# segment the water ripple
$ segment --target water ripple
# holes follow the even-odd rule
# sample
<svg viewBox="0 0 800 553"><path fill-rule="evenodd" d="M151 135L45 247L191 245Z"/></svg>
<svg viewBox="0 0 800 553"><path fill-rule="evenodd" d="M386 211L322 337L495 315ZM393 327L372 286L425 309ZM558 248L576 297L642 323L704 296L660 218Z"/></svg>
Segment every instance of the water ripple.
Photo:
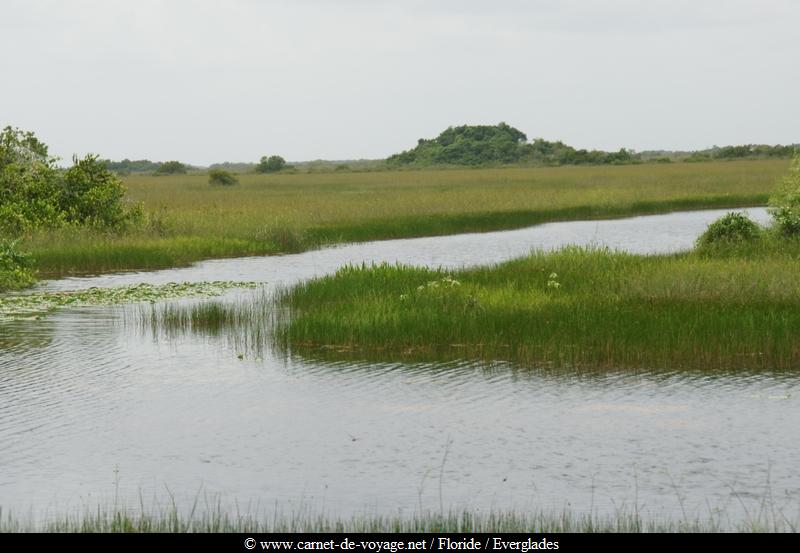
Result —
<svg viewBox="0 0 800 553"><path fill-rule="evenodd" d="M238 343L220 335L140 333L124 322L142 306L65 309L41 320L0 323L0 490L3 508L22 512L90 497L106 497L118 478L124 498L136 505L139 491L164 485L191 505L199 485L237 500L282 501L324 497L343 517L372 505L380 512L439 507L440 495L446 506L513 509L570 507L584 512L592 508L609 512L638 501L673 514L681 509L675 497L680 492L684 508L703 514L709 505L731 506L732 491L757 503L767 486L795 500L800 494L796 463L800 451L793 437L800 414L800 381L797 374L672 372L642 370L637 373L558 371L512 363L457 360L441 363L330 362L277 354L268 348L258 355L243 355ZM452 267L498 261L526 253L531 248L592 241L639 251L653 248L663 236L684 233L668 247L686 247L719 211L614 221L554 224L504 233L377 242L277 257L207 261L188 268L43 282L42 289L68 289L147 282L218 280L268 280L270 289L334 270L345 262L396 261ZM221 301L242 301L248 297L233 293Z"/></svg>

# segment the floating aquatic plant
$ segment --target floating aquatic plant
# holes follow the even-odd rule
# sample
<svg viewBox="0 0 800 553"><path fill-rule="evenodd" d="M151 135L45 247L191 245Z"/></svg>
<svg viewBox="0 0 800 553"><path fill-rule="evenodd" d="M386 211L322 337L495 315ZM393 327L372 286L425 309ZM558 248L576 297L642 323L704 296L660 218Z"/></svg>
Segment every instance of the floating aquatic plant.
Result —
<svg viewBox="0 0 800 553"><path fill-rule="evenodd" d="M108 288L94 287L84 290L33 293L0 297L0 320L37 317L59 308L98 305L108 305L143 302L153 303L164 300L191 297L211 297L218 296L231 288L253 288L260 285L255 282L217 281L191 283L187 282L156 285L143 283L125 286Z"/></svg>

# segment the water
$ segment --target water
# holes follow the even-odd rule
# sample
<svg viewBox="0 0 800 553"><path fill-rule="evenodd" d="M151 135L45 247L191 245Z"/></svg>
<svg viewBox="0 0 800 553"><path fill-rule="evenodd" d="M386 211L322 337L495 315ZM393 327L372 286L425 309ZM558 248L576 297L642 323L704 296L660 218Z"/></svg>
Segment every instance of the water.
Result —
<svg viewBox="0 0 800 553"><path fill-rule="evenodd" d="M800 505L797 428L800 417L800 374L622 372L590 375L497 363L456 362L435 364L333 363L264 352L261 357L244 356L226 340L188 334L166 339L124 323L138 306L66 309L39 320L0 324L0 507L23 516L50 517L100 505L163 506L173 501L188 511L196 499L218 501L223 509L242 512L308 511L343 517L355 514L412 514L421 510L562 510L608 514L636 511L658 517L723 517L722 523L753 520L769 509L796 522ZM269 289L333 271L342 264L387 261L450 267L491 263L566 244L592 244L638 252L666 252L688 248L699 233L724 211L701 211L609 221L555 223L514 231L356 244L293 255L208 261L188 268L65 279L41 283L42 289L74 289L145 282L220 280L264 281ZM752 209L749 215L765 223L764 209ZM248 290L228 294L229 298L247 298Z"/></svg>

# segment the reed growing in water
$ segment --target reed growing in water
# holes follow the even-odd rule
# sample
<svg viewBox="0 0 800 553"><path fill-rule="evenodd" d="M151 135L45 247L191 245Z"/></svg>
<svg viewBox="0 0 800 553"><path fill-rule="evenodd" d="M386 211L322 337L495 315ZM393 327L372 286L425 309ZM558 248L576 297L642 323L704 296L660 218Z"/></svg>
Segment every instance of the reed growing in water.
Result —
<svg viewBox="0 0 800 553"><path fill-rule="evenodd" d="M448 272L394 265L344 267L335 274L309 281L283 293L278 300L292 312L277 329L278 343L297 352L334 352L342 356L418 360L460 358L507 359L546 367L680 369L791 369L800 367L800 281L795 277L800 255L800 241L770 235L751 242L700 248L692 252L662 256L646 256L571 247L552 253L538 253L495 266Z"/></svg>

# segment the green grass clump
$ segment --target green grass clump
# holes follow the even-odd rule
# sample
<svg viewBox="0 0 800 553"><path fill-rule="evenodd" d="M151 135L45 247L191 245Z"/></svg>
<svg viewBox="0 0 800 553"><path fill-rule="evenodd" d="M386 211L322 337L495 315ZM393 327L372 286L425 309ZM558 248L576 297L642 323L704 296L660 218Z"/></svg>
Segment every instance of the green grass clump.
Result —
<svg viewBox="0 0 800 553"><path fill-rule="evenodd" d="M309 281L283 293L279 300L292 312L277 328L278 343L297 352L335 352L339 355L386 359L438 360L452 358L504 359L555 367L678 369L771 369L800 367L800 282L796 277L800 241L775 238L718 253L703 251L664 256L644 256L570 247L555 253L538 253L496 266L464 270L452 273L402 266L345 267L332 276Z"/></svg>
<svg viewBox="0 0 800 553"><path fill-rule="evenodd" d="M736 212L731 212L718 219L710 224L705 232L698 238L697 243L699 247L727 246L758 239L761 235L762 231L761 227L744 214Z"/></svg>
<svg viewBox="0 0 800 553"><path fill-rule="evenodd" d="M161 303L143 306L124 321L142 331L152 333L154 337L164 336L171 338L186 334L199 334L207 336L223 336L237 352L246 352L259 357L271 341L271 331L275 314L273 298L263 289L253 297L245 297L234 302L214 300L190 304Z"/></svg>
<svg viewBox="0 0 800 553"><path fill-rule="evenodd" d="M208 173L208 180L210 185L230 186L237 185L239 182L237 178L233 173L220 169L211 169Z"/></svg>
<svg viewBox="0 0 800 553"><path fill-rule="evenodd" d="M241 174L239 186L209 186L206 175L130 176L123 180L130 200L143 207L143 223L120 234L87 229L40 230L26 234L23 246L34 254L40 274L45 276L178 266L202 259L295 252L334 243L517 228L550 221L607 218L687 209L741 207L765 204L777 178L786 172L787 160L763 160L740 162L713 162L705 164L653 164L633 166L469 169L308 174Z"/></svg>

